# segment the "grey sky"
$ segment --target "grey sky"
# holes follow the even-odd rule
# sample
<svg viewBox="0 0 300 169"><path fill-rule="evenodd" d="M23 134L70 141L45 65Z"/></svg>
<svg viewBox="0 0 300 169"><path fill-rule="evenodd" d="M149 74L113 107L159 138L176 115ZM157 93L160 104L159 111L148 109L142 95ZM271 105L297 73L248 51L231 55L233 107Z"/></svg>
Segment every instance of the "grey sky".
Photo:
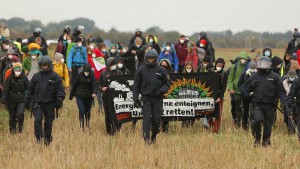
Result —
<svg viewBox="0 0 300 169"><path fill-rule="evenodd" d="M300 0L204 0L150 0L146 1L140 0L80 0L23 0L10 0L1 2L1 18L8 19L12 17L20 17L29 20L35 19L40 20L45 24L49 22L57 22L68 19L73 19L79 17L85 17L94 20L98 27L107 31L113 27L121 31L133 31L137 28L144 30L152 26L160 26L164 31L176 30L187 35L203 30L208 31L220 31L230 29L235 32L247 29L257 31L284 32L288 30L293 30L294 27L300 27L300 19L299 12Z"/></svg>

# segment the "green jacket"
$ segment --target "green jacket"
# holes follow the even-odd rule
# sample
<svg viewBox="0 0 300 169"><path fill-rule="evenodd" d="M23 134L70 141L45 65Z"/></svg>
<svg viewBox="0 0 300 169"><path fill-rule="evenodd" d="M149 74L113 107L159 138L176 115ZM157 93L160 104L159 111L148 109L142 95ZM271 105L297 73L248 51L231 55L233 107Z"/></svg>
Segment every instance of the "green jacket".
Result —
<svg viewBox="0 0 300 169"><path fill-rule="evenodd" d="M239 60L237 64L236 71L234 71L235 64L232 65L230 71L228 78L227 87L228 85L228 91L233 90L234 90L235 94L241 94L241 93L238 87L238 83L239 79L245 68L247 63L243 64Z"/></svg>
<svg viewBox="0 0 300 169"><path fill-rule="evenodd" d="M30 55L28 55L25 59L22 65L22 69L26 72L26 71L30 72L31 68L31 60L32 60ZM40 59L42 57L42 53L40 52L38 53L40 53L38 58L36 59Z"/></svg>

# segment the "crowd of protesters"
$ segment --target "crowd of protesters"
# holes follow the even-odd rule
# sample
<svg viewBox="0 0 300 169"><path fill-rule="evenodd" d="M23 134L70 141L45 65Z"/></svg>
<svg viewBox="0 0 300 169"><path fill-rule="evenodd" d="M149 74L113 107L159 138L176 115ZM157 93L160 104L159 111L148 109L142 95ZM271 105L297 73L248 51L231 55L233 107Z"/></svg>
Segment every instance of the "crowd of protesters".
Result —
<svg viewBox="0 0 300 169"><path fill-rule="evenodd" d="M107 100L111 75L134 75L134 106L142 107L143 119L143 135L146 143L155 143L158 131L168 132L169 122L161 122L162 96L170 88L169 73L180 73L184 74L204 72L215 72L218 76L218 89L215 110L212 116L201 119L203 125L208 128L212 128L213 132L219 133L224 99L227 89L231 99L232 122L236 127L246 130L250 128L255 140L254 145L260 145L267 146L271 144L270 140L272 128L277 116L277 109L282 111L289 135L297 133L300 141L300 78L296 79L300 76L300 34L296 28L291 41L290 41L283 57L276 56L270 48L266 48L254 58L250 58L247 52L241 51L235 59L231 61L229 69L225 70L225 58L216 58L214 48L206 32L200 32L198 41L194 42L184 35L179 35L177 42L165 42L160 46L156 35L143 36L142 31L137 30L129 42L128 48L121 42L114 43L107 46L100 37L93 39L92 35L86 39L84 35L84 26L80 25L72 29L68 24L64 29L58 40L53 60L48 55L48 47L40 27L33 28L33 36L23 39L19 38L15 41L10 39L9 29L2 24L0 28L1 45L0 54L0 84L2 103L6 105L9 112L9 129L11 134L22 133L23 129L24 113L26 107L33 112L35 118L34 127L35 134L38 144L44 138L46 146L52 142L52 123L55 117L55 111L62 107L66 95L65 91L70 89L69 100L76 96L76 103L78 107L80 126L83 130L90 127L91 110L94 98L98 100L98 112L105 112L105 123L107 134L114 135L121 127L112 110L113 104ZM192 127L196 120L182 120L182 127ZM261 129L262 123L264 128L261 142ZM142 101L137 97L142 94ZM42 124L44 116L44 129Z"/></svg>

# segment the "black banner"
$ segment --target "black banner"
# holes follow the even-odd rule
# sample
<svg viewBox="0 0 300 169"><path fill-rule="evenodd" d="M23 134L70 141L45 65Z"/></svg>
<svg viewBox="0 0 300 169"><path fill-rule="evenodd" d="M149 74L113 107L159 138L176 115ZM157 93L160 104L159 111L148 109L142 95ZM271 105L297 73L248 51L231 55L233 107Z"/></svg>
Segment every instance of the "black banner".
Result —
<svg viewBox="0 0 300 169"><path fill-rule="evenodd" d="M170 74L171 84L170 88L164 96L163 105L164 112L163 110L162 121L176 120L180 120L188 118L197 118L212 114L213 113L215 104L214 104L217 97L217 74L213 72L208 72L206 73L184 74ZM132 90L134 81L134 75L125 75L123 76L114 76L110 77L109 92L109 101L113 102L115 112L118 120L122 122L126 122L131 121L135 118L142 118L141 108L133 106L133 94Z"/></svg>

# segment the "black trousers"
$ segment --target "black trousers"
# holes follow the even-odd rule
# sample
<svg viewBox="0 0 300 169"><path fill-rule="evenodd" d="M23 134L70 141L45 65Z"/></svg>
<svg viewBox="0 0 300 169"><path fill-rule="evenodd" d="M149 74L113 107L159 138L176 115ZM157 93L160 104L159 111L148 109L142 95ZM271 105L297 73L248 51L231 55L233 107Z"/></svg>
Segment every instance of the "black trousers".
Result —
<svg viewBox="0 0 300 169"><path fill-rule="evenodd" d="M291 109L293 110L288 109L287 113L288 113L287 117L288 123L288 130L289 134L294 134L296 130L296 127L298 131L297 135L298 133L298 137L300 140L300 132L299 134L300 130L300 103L297 103L296 105L296 109Z"/></svg>
<svg viewBox="0 0 300 169"><path fill-rule="evenodd" d="M244 111L242 119L242 124L243 128L248 128L249 116L249 107L250 99L245 97L242 97L242 100Z"/></svg>
<svg viewBox="0 0 300 169"><path fill-rule="evenodd" d="M254 103L253 106L253 114L254 118L253 127L253 131L256 143L260 143L261 139L261 129L263 123L263 145L268 145L270 144L270 140L272 129L273 124L275 116L275 111L276 107L272 104L258 104Z"/></svg>
<svg viewBox="0 0 300 169"><path fill-rule="evenodd" d="M22 132L23 128L24 116L25 107L25 103L19 103L9 102L7 105L7 106L9 113L9 125L11 134L16 132L16 125L18 122L18 131L21 132Z"/></svg>
<svg viewBox="0 0 300 169"><path fill-rule="evenodd" d="M234 121L235 124L237 122L236 117L237 119L236 109L234 95L232 94L230 94L231 102L231 110L232 118Z"/></svg>
<svg viewBox="0 0 300 169"><path fill-rule="evenodd" d="M78 74L78 69L79 69L84 66L72 66L72 71L71 76L72 74L71 79L71 83L72 87Z"/></svg>
<svg viewBox="0 0 300 169"><path fill-rule="evenodd" d="M116 117L116 114L113 109L114 109L114 107L113 103L108 100L108 98L103 98L103 104L105 115L105 122L106 130L107 134L111 135L115 134L116 131L118 131L121 125L119 123Z"/></svg>
<svg viewBox="0 0 300 169"><path fill-rule="evenodd" d="M152 140L150 141L155 141L156 137L156 136L159 131L161 120L161 116L163 112L163 102L161 98L155 97L145 97L147 98L143 98L143 104L142 108L143 120L142 126L143 130L143 135L144 139L146 142ZM151 139L150 137L150 131L152 131Z"/></svg>
<svg viewBox="0 0 300 169"><path fill-rule="evenodd" d="M35 135L38 141L42 138L43 134L45 138L45 141L50 142L51 142L52 138L52 124L55 117L55 103L51 103L44 103L34 104L33 112L35 117L34 126ZM44 130L42 124L42 123L44 117Z"/></svg>

